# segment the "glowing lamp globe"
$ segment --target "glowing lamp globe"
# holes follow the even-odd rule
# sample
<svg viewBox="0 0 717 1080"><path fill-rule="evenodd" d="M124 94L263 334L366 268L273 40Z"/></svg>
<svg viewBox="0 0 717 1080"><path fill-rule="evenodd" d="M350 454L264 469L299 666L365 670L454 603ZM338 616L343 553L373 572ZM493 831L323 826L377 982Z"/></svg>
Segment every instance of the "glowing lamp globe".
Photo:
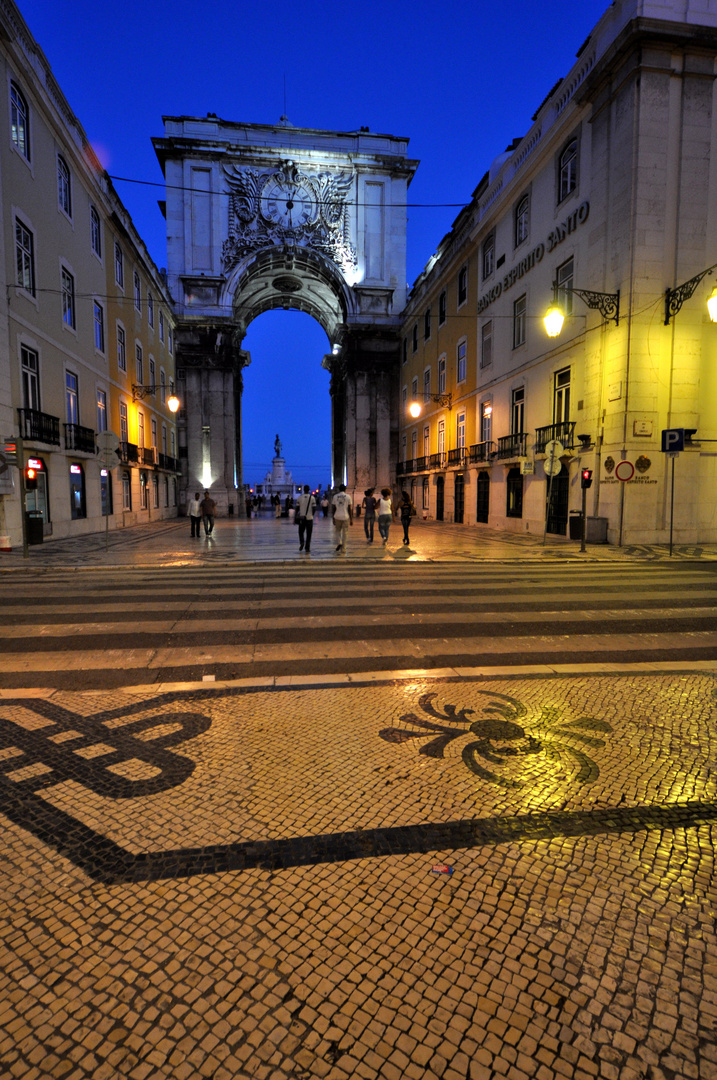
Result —
<svg viewBox="0 0 717 1080"><path fill-rule="evenodd" d="M561 332L564 321L564 315L559 306L551 306L544 318L544 323L546 331L549 337L553 338L558 336Z"/></svg>
<svg viewBox="0 0 717 1080"><path fill-rule="evenodd" d="M179 410L180 406L180 402L176 395L171 395L167 401L167 406L170 412L175 413Z"/></svg>
<svg viewBox="0 0 717 1080"><path fill-rule="evenodd" d="M717 286L715 286L712 291L712 292L707 301L707 304L709 316L712 322L717 322Z"/></svg>
<svg viewBox="0 0 717 1080"><path fill-rule="evenodd" d="M409 413L411 417L416 418L420 416L421 412L421 405L417 402L413 402L409 407Z"/></svg>

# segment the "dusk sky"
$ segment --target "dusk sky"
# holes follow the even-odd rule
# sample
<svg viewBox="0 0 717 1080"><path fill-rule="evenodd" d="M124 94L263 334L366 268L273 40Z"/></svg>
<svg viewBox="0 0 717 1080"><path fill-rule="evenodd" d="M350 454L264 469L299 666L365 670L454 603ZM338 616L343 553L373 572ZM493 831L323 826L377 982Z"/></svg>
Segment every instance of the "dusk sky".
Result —
<svg viewBox="0 0 717 1080"><path fill-rule="evenodd" d="M499 4L476 0L444 4L397 0L356 4L282 0L260 5L222 0L201 4L181 0L126 0L120 5L87 0L20 0L20 10L50 63L57 80L109 173L117 178L116 187L158 267L166 266L165 222L156 204L163 191L140 181L161 184L163 177L150 140L163 134L162 115L218 115L225 120L275 124L283 113L286 82L286 113L292 125L353 131L361 126L410 139L409 154L421 162L409 190L409 203L432 205L409 207L407 281L414 281L495 156L530 126L532 115L556 81L570 69L576 53L608 5L606 0L584 0L559 12L533 0ZM252 366L245 371L243 400L245 480L254 484L270 466L275 434L279 432L293 479L315 485L329 482L330 406L327 375L319 364L329 345L322 329L305 314L275 311L260 316L250 327L244 345L252 354Z"/></svg>

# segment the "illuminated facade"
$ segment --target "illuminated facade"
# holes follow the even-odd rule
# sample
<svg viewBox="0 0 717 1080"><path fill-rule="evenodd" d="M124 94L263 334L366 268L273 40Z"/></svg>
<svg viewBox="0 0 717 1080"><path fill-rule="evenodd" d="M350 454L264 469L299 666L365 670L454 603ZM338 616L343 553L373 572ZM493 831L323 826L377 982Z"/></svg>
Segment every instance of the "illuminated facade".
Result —
<svg viewBox="0 0 717 1080"><path fill-rule="evenodd" d="M541 104L527 133L496 158L411 291L404 315L400 372L400 426L396 486L412 490L415 505L429 518L530 533L570 534L570 514L581 507L581 469L592 469L593 483L587 493L588 537L624 544L664 542L669 538L672 461L660 450L663 429L686 429L687 446L675 462L674 537L682 543L717 541L717 327L710 322L705 303L715 281L708 275L666 323L665 294L717 262L717 4L616 0L580 49L574 66ZM567 317L559 337L548 337L542 320L554 296ZM552 442L559 442L559 471L549 480L545 466ZM420 416L411 415L411 403L420 404Z"/></svg>
<svg viewBox="0 0 717 1080"><path fill-rule="evenodd" d="M38 486L26 495L25 506L45 537L62 538L109 528L176 515L177 429L165 400L174 380L172 341L174 323L167 289L72 111L59 90L46 61L15 6L6 0L0 2L0 118L0 166L2 203L0 317L0 437L19 446L25 462L35 462ZM18 547L22 541L22 509L18 470L12 468L0 473L0 547ZM96 435L109 429L121 437L121 462L105 469L97 454ZM132 400L135 383L157 386L140 401Z"/></svg>

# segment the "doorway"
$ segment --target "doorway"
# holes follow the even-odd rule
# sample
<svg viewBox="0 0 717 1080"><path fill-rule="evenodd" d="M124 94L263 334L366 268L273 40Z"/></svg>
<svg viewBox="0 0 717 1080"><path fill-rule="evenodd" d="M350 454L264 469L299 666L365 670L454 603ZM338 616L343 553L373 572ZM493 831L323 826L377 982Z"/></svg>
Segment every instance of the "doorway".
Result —
<svg viewBox="0 0 717 1080"><path fill-rule="evenodd" d="M568 522L569 488L569 472L564 463L559 474L548 481L547 510L546 532L558 535L566 535Z"/></svg>
<svg viewBox="0 0 717 1080"><path fill-rule="evenodd" d="M436 479L436 521L444 521L444 506L445 484L445 478L439 475Z"/></svg>
<svg viewBox="0 0 717 1080"><path fill-rule="evenodd" d="M454 500L454 522L462 524L464 519L465 483L465 476L459 473L455 475Z"/></svg>

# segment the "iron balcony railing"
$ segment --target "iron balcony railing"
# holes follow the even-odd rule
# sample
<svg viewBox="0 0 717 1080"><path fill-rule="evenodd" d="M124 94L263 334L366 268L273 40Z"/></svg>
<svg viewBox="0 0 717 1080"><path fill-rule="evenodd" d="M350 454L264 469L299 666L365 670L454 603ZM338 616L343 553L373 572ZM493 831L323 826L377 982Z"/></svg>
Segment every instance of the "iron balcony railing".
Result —
<svg viewBox="0 0 717 1080"><path fill-rule="evenodd" d="M138 447L138 455L139 463L146 466L154 466L157 461L157 451L155 447Z"/></svg>
<svg viewBox="0 0 717 1080"><path fill-rule="evenodd" d="M427 465L429 460L427 456L422 456L415 459L416 471L418 472L422 472L427 470L429 466Z"/></svg>
<svg viewBox="0 0 717 1080"><path fill-rule="evenodd" d="M59 418L34 409L18 408L20 432L21 437L26 440L37 441L52 445L60 446L60 423ZM94 453L94 443L92 449Z"/></svg>
<svg viewBox="0 0 717 1080"><path fill-rule="evenodd" d="M539 453L544 452L547 444L552 441L556 440L561 443L565 449L573 448L574 444L574 434L576 422L564 421L551 425L536 429L536 440L535 451Z"/></svg>
<svg viewBox="0 0 717 1080"><path fill-rule="evenodd" d="M175 457L159 452L159 465L160 469L171 472L179 472L178 461Z"/></svg>
<svg viewBox="0 0 717 1080"><path fill-rule="evenodd" d="M526 456L526 443L527 437L525 433L518 433L497 439L497 459L506 459Z"/></svg>
<svg viewBox="0 0 717 1080"><path fill-rule="evenodd" d="M472 463L487 462L495 452L495 444L491 441L485 441L480 443L471 445L469 453L469 461Z"/></svg>
<svg viewBox="0 0 717 1080"><path fill-rule="evenodd" d="M95 435L94 430L77 424L73 424L65 423L64 428L65 449L91 454L96 454Z"/></svg>
<svg viewBox="0 0 717 1080"><path fill-rule="evenodd" d="M448 450L448 466L460 466L464 464L466 459L466 452L465 448L459 448L455 449Z"/></svg>
<svg viewBox="0 0 717 1080"><path fill-rule="evenodd" d="M138 449L137 445L124 441L120 442L119 452L120 461L125 464L138 463Z"/></svg>
<svg viewBox="0 0 717 1080"><path fill-rule="evenodd" d="M445 467L445 453L438 453L430 455L428 465L429 469L441 469Z"/></svg>

